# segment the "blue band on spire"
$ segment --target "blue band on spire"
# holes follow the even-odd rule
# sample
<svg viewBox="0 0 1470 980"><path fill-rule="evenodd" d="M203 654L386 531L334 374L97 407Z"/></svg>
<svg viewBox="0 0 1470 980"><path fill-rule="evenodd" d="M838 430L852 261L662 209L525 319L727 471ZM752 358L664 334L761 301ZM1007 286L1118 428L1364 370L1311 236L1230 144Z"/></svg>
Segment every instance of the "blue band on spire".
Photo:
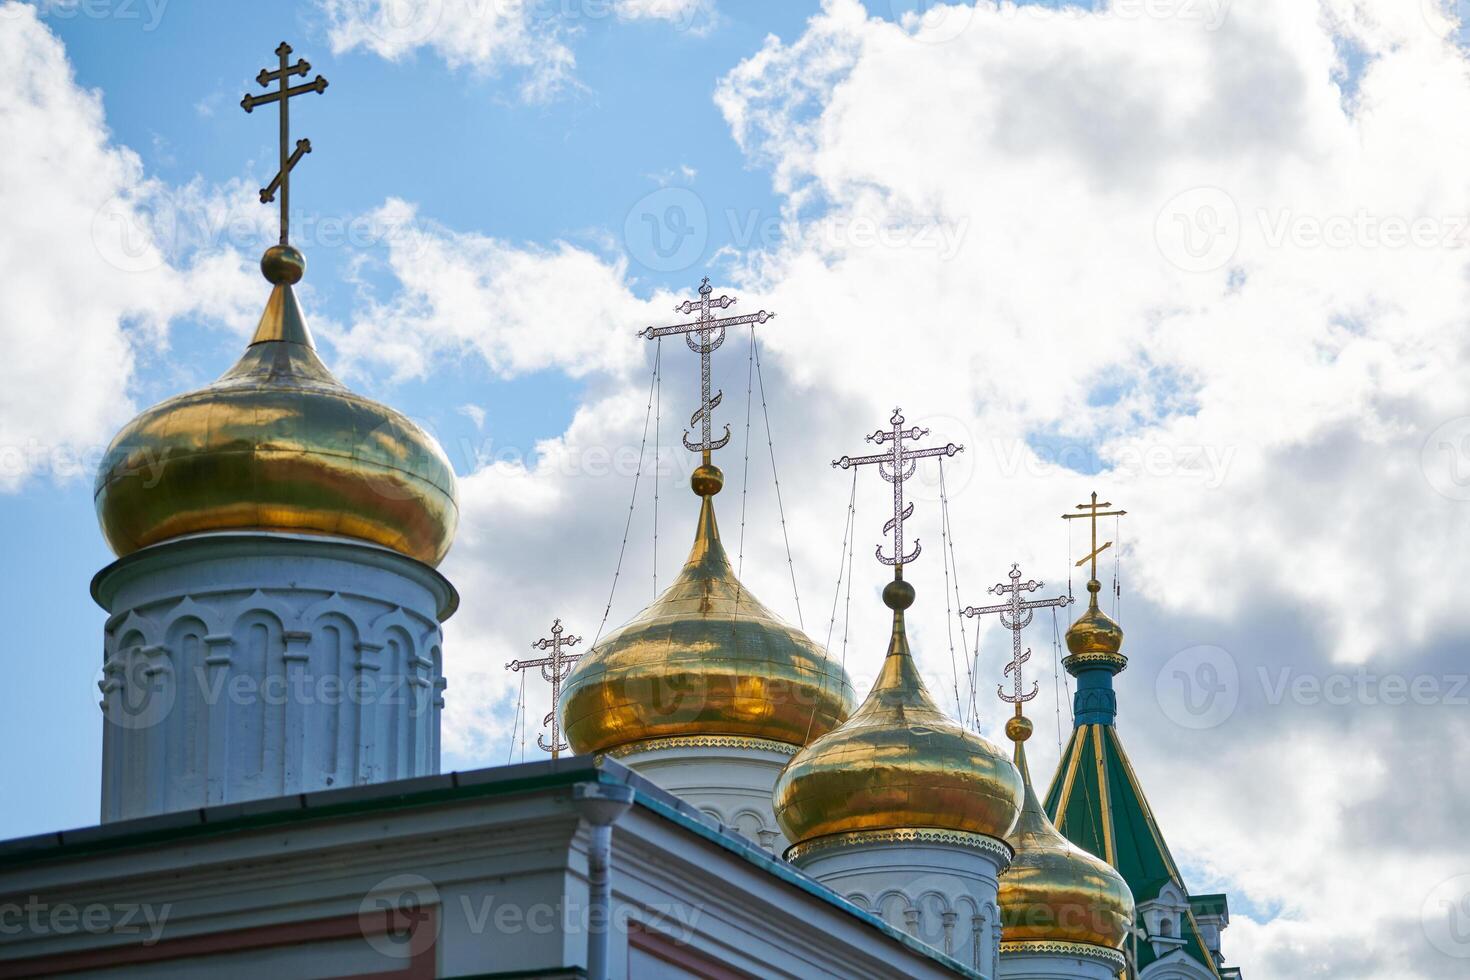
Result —
<svg viewBox="0 0 1470 980"><path fill-rule="evenodd" d="M1074 725L1102 724L1111 726L1115 724L1117 711L1116 695L1112 686L1114 671L1106 666L1080 670L1076 674L1078 685L1074 698Z"/></svg>

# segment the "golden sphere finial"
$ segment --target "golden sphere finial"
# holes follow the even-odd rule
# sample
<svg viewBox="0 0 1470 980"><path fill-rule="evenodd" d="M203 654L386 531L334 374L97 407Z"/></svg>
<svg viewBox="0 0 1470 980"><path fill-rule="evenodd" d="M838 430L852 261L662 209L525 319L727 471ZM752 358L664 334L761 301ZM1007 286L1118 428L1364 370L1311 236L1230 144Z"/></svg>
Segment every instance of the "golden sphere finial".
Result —
<svg viewBox="0 0 1470 980"><path fill-rule="evenodd" d="M719 493L723 486L723 473L718 467L711 464L703 464L695 469L691 477L691 486L694 492L701 497L711 497Z"/></svg>
<svg viewBox="0 0 1470 980"><path fill-rule="evenodd" d="M291 245L278 244L268 248L262 257L260 265L264 277L274 285L294 285L303 278L305 269L305 259L303 254Z"/></svg>
<svg viewBox="0 0 1470 980"><path fill-rule="evenodd" d="M1034 727L1031 721L1023 716L1014 716L1006 721L1005 732L1008 738L1014 742L1025 742L1031 735Z"/></svg>
<svg viewBox="0 0 1470 980"><path fill-rule="evenodd" d="M913 605L916 595L914 587L909 583L901 579L896 579L885 586L882 593L883 602L889 608L896 611L905 610Z"/></svg>

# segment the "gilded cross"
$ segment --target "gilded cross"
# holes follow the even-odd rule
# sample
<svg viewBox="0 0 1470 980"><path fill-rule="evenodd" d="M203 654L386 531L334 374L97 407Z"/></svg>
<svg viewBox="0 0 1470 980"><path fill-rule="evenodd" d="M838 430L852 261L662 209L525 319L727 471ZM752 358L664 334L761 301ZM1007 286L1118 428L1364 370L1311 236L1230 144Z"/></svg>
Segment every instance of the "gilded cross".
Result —
<svg viewBox="0 0 1470 980"><path fill-rule="evenodd" d="M722 402L722 392L711 393L711 354L725 342L726 328L747 324L762 324L775 317L776 313L761 310L756 313L715 319L713 309L727 309L736 303L736 297L724 295L714 298L709 278L704 277L700 286L698 300L687 300L675 307L675 312L689 314L698 311L698 317L694 322L660 327L648 326L637 335L652 340L669 335L683 335L689 348L701 357L701 407L691 418L690 425L701 425L701 442L691 443L687 429L683 437L684 446L691 451L701 451L703 464L709 465L712 451L723 447L730 440L730 428L726 425L724 435L717 440L712 439L712 411Z"/></svg>
<svg viewBox="0 0 1470 980"><path fill-rule="evenodd" d="M287 151L290 142L289 121L289 101L292 97L312 92L323 93L329 84L319 73L312 82L290 86L289 81L292 76L305 76L310 70L310 64L302 59L292 66L288 59L293 50L284 40L275 51L280 65L276 70L262 69L255 79L260 86L267 87L273 82L279 82L278 90L262 96L246 94L240 103L248 114L256 107L274 102L279 102L279 170L269 184L260 190L260 203L271 203L279 189L280 195L280 245L288 245L289 195L289 180L291 172L304 154L311 152L312 148L309 139L297 140L294 150Z"/></svg>
<svg viewBox="0 0 1470 980"><path fill-rule="evenodd" d="M1076 508L1084 513L1066 514L1062 515L1062 519L1067 520L1089 518L1091 523L1091 552L1075 562L1077 568L1090 561L1091 565L1090 580L1097 581L1097 557L1114 543L1108 540L1099 547L1097 539L1097 521L1099 517L1114 516L1124 516L1127 512L1123 510L1107 511L1103 509L1113 506L1109 501L1099 502L1097 492L1092 492L1090 503L1079 504Z"/></svg>
<svg viewBox="0 0 1470 980"><path fill-rule="evenodd" d="M551 710L543 719L543 725L550 725L551 737L549 744L539 733L537 743L542 749L551 753L556 759L561 751L569 747L561 738L559 711L562 683L570 673L571 667L582 657L564 652L568 648L582 641L578 636L565 636L560 620L556 618L551 629L551 637L532 642L532 648L551 651L550 656L529 660L515 660L507 664L506 668L514 672L539 667L544 679L550 683L552 691Z"/></svg>
<svg viewBox="0 0 1470 980"><path fill-rule="evenodd" d="M923 449L908 449L904 442L917 440L928 434L930 430L916 426L905 428L901 409L896 408L890 420L891 430L878 430L866 437L866 441L880 445L891 444L889 452L857 457L845 456L832 462L833 467L848 468L876 463L880 475L893 486L894 516L884 525L883 533L894 532L894 549L892 557L884 556L881 543L875 550L880 563L900 568L917 557L921 551L919 539L915 539L911 553L904 553L903 522L913 514L914 504L904 502L903 483L914 475L918 459L939 456L953 457L964 448L949 442L946 446Z"/></svg>
<svg viewBox="0 0 1470 980"><path fill-rule="evenodd" d="M1002 625L1013 632L1013 658L1003 672L1014 681L1014 695L1007 695L1003 685L998 687L999 697L1006 702L1015 704L1017 715L1021 713L1021 704L1037 697L1038 685L1034 681L1030 693L1024 693L1021 666L1031 658L1031 650L1021 650L1021 631L1033 620L1035 608L1063 607L1074 601L1068 596L1039 600L1023 600L1022 595L1042 588L1043 583L1036 580L1021 581L1022 575L1018 564L1013 564L1009 576L1010 584L999 583L988 588L988 593L1009 596L1005 602L981 607L967 607L961 611L961 616L974 617L990 614L998 614Z"/></svg>

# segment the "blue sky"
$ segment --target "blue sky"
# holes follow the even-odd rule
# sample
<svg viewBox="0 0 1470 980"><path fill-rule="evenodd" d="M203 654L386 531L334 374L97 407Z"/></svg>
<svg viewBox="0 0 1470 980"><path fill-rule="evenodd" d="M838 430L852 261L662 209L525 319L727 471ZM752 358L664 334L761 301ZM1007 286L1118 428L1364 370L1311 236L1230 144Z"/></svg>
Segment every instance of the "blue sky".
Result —
<svg viewBox="0 0 1470 980"><path fill-rule="evenodd" d="M967 450L947 472L963 601L977 603L1013 562L1058 588L1074 558L1057 515L1095 490L1129 509L1119 543L1129 670L1120 676L1121 731L1176 857L1198 888L1232 892L1231 957L1256 976L1429 977L1457 975L1470 948L1444 951L1417 910L1466 875L1462 828L1470 793L1470 722L1449 696L1426 706L1274 695L1278 670L1313 681L1429 675L1446 692L1465 671L1464 580L1470 576L1470 409L1464 401L1470 238L1470 68L1455 4L1396 0L1119 0L1106 4L954 5L896 25L927 2L615 0L625 10L697 10L696 19L613 17L603 0L549 0L526 8L456 0L444 8L483 12L404 39L359 31L380 0L219 3L127 0L53 4L37 27L16 0L0 0L0 143L21 148L0 158L0 340L0 509L10 645L0 711L12 749L0 757L0 838L95 822L101 738L95 686L104 617L87 596L88 580L111 560L92 515L91 477L16 466L17 449L93 455L137 409L213 379L234 361L267 293L252 265L266 240L221 218L262 216L253 195L275 169L274 115L237 106L283 37L332 85L293 103L293 131L315 145L293 180L296 238L310 264L301 295L328 363L357 389L400 408L436 433L460 474L461 533L443 568L464 597L447 630L446 766L490 765L504 760L516 686L501 667L561 615L575 632L596 631L622 534L631 480L584 466L588 451L638 447L651 350L633 336L709 275L749 306L781 312L760 336L789 536L808 632L826 635L847 480L826 465L886 420L894 405ZM677 432L693 407L695 359L666 349L658 568L666 582L693 520ZM951 690L936 486L917 486L914 648L937 693ZM744 581L780 614L796 619L759 411L755 412ZM887 636L874 562L886 486L859 481L854 598L846 665L863 691ZM719 462L733 475L743 462L747 348L736 337L715 365L735 440ZM610 627L636 613L650 593L651 517L638 511ZM1226 670L1231 697L1207 726L1181 714L1177 679L1203 663ZM121 269L105 235L116 201L155 234L156 268ZM1028 638L1040 663L1039 732L1059 718L1048 627ZM982 695L998 679L1009 641L991 624L981 636ZM720 523L734 537L741 497L729 479ZM1038 737L1033 771L1046 773L1056 750ZM1412 602L1382 582L1413 581Z"/></svg>
<svg viewBox="0 0 1470 980"><path fill-rule="evenodd" d="M43 21L64 41L80 86L100 90L113 140L138 152L149 175L174 183L266 180L275 168L275 112L243 113L238 103L283 37L331 82L326 94L294 102L293 138L309 136L314 148L295 174L297 221L363 214L391 195L413 200L434 222L515 241L569 241L600 247L608 233L621 236L630 207L682 167L692 168L711 212L772 210L769 177L745 163L710 97L717 79L768 33L797 29L815 5L756 1L724 13L719 30L707 36L672 30L660 22L624 24L610 18L580 18L576 47L582 91L549 104L526 104L516 93L516 78L454 71L427 53L394 64L360 51L333 56L320 15L301 3L253 2L246 17L230 5L175 2L167 4L152 31L148 8L138 3L136 20L55 10ZM90 481L35 481L0 507L0 533L11 543L6 604L23 615L15 649L36 653L14 658L14 682L0 698L0 708L19 730L50 732L48 753L12 755L0 769L0 796L14 800L19 787L47 786L46 793L0 810L0 838L95 822L101 729L93 691L74 683L97 670L103 614L86 597L87 582L111 559L92 518ZM536 440L561 433L574 411L577 383L555 371L490 384L481 372L450 366L423 382L358 386L416 418L430 419L443 443L531 450ZM133 395L140 406L212 379L234 360L238 337L183 321L165 349L144 349ZM348 249L307 246L313 318L346 317ZM692 273L634 267L642 287L688 288ZM482 434L455 408L470 401L486 409L491 431ZM726 244L736 229L710 222L705 257ZM57 687L58 677L68 678L59 701L34 695ZM180 230L187 242L208 236L197 224ZM631 260L646 243L633 241Z"/></svg>

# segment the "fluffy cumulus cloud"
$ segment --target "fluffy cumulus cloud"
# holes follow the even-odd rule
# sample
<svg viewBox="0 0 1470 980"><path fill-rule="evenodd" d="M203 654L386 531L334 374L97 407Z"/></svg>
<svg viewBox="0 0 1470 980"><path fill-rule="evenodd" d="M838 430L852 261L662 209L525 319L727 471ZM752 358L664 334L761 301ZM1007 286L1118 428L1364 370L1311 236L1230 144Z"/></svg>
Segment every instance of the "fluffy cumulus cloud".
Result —
<svg viewBox="0 0 1470 980"><path fill-rule="evenodd" d="M733 436L718 508L726 542L755 595L829 645L865 691L883 652L882 570L870 558L884 516L886 484L859 480L850 618L838 571L852 476L828 467L903 404L909 419L966 451L911 486L924 557L908 570L920 592L911 634L933 692L952 710L970 701L961 647L976 644L975 623L946 625L945 607L978 602L1014 561L1059 592L1082 543L1056 517L1095 489L1130 512L1104 536L1117 542L1131 668L1119 678L1122 735L1191 886L1232 893L1227 956L1250 976L1454 977L1469 963L1470 877L1461 828L1470 793L1460 760L1470 748L1458 583L1470 575L1470 407L1463 394L1470 190L1470 67L1449 14L1431 2L1214 0L1099 5L921 5L897 22L873 17L855 0L829 0L797 36L770 39L725 75L715 99L748 162L767 171L782 205L761 248L728 257L715 286L781 315L763 327L759 373L745 332L732 332L715 366ZM674 574L693 528L689 454L675 448L697 395L696 359L677 342L661 349L662 385L649 389L654 349L629 331L671 317L674 295L646 295L620 261L564 243L516 244L422 220L409 202L379 208L394 286L323 331L345 369L402 377L428 377L447 359L478 358L495 379L551 370L575 379L582 399L570 424L525 459L463 467L461 532L444 568L465 599L449 631L448 765L504 762L519 683L502 669L559 616L588 640L630 617ZM0 328L37 351L4 366L4 440L74 438L121 408L99 378L127 367L127 321L158 328L179 311L157 307L155 283L208 272L228 251L127 273L53 241L47 263L27 258L47 235L89 236L98 207L147 187L131 154L108 144L95 97L75 89L56 40L10 4L0 41L9 92L0 127L21 150L0 161L3 261L23 270L0 295ZM466 3L326 3L336 44L398 57L426 45L451 62L522 71L534 88L571 63L553 48L550 77L519 56L524 21L468 18ZM1066 721L1066 677L1054 679L1051 620L1044 615L1028 637L1042 684L1033 768L1045 774ZM994 687L1009 644L991 622L981 627L980 728L995 735ZM85 332L78 367L32 337L37 325ZM62 410L27 411L59 377L78 389ZM543 684L529 685L525 713L534 728L546 706ZM676 11L689 3L626 3L627 10ZM400 15L436 10L427 26Z"/></svg>
<svg viewBox="0 0 1470 980"><path fill-rule="evenodd" d="M209 215L224 220L243 189L170 188L148 178L136 153L111 141L98 93L78 87L61 42L38 19L31 4L0 2L0 83L7 94L0 111L0 212L0 262L7 271L0 295L0 340L7 353L0 375L0 488L13 489L40 472L65 477L89 474L103 444L132 408L126 396L138 343L163 341L170 322L187 315L239 326L245 313L247 269L237 250L178 241L182 219Z"/></svg>
<svg viewBox="0 0 1470 980"><path fill-rule="evenodd" d="M453 68L468 67L484 73L515 72L520 79L521 95L535 102L553 96L572 81L576 58L565 42L563 25L548 13L549 7L533 2L506 2L502 0L317 0L327 19L334 52L361 48L394 62L426 47Z"/></svg>
<svg viewBox="0 0 1470 980"><path fill-rule="evenodd" d="M592 0L576 6L535 0L316 0L326 18L332 45L336 53L360 48L392 61L399 61L422 48L433 52L452 68L466 67L487 74L509 74L518 79L521 96L529 101L545 101L576 85L576 56L570 44L585 19L614 17L625 22L642 21L663 22L678 30L703 35L719 24L714 0Z"/></svg>
<svg viewBox="0 0 1470 980"><path fill-rule="evenodd" d="M425 376L444 354L474 352L501 378L553 368L578 379L593 373L621 376L640 354L628 341L627 323L645 307L628 292L623 264L608 264L594 254L561 242L548 248L522 248L478 234L456 232L423 220L412 205L394 198L365 217L388 244L388 265L399 288L383 303L366 296L345 332L331 335L346 367L386 370L400 378Z"/></svg>
<svg viewBox="0 0 1470 980"><path fill-rule="evenodd" d="M758 389L750 449L752 494L742 499L746 339L727 341L724 410L737 431L720 511L730 540L743 532L748 584L790 618L798 618L783 552L789 535L807 630L827 638L848 478L824 467L904 403L910 418L967 448L945 471L962 599L971 602L1016 559L1059 589L1068 532L1055 518L1095 487L1130 510L1119 539L1132 668L1122 676L1124 734L1179 858L1197 890L1230 889L1236 908L1227 951L1251 976L1456 976L1470 950L1444 917L1470 890L1458 822L1466 790L1450 760L1467 749L1458 584L1470 571L1461 543L1470 513L1470 413L1462 394L1470 158L1470 81L1450 23L1432 6L1385 2L1116 4L1096 10L987 4L935 7L896 22L872 17L854 0L831 0L797 37L772 39L726 75L716 99L749 160L768 169L782 201L779 242L734 258L728 287L782 313L762 334L787 533L772 492ZM465 480L465 530L448 567L495 606L458 623L460 648L484 661L452 721L461 750L503 748L514 691L481 651L514 649L559 613L590 634L602 615L633 480L583 461L639 447L647 396L615 356L618 371L532 465L487 467ZM913 625L924 667L945 703L968 700L941 609L955 589L945 574L941 489L934 470L915 492L926 558L912 569L931 612ZM859 484L858 573L850 625L839 600L833 647L864 688L882 650L876 566L862 564L883 508L883 488ZM650 485L644 483L610 623L621 622L652 595ZM692 517L679 459L664 462L658 567L669 575ZM665 406L690 402L692 361L666 349ZM989 624L981 641L987 679L1006 645ZM1051 671L1046 624L1032 640L1043 675ZM1034 709L1048 724L1057 711L1050 693Z"/></svg>
<svg viewBox="0 0 1470 980"><path fill-rule="evenodd" d="M718 15L713 0L617 0L614 10L621 19L632 21L641 20L666 21L677 29L703 33L708 31L717 23Z"/></svg>

